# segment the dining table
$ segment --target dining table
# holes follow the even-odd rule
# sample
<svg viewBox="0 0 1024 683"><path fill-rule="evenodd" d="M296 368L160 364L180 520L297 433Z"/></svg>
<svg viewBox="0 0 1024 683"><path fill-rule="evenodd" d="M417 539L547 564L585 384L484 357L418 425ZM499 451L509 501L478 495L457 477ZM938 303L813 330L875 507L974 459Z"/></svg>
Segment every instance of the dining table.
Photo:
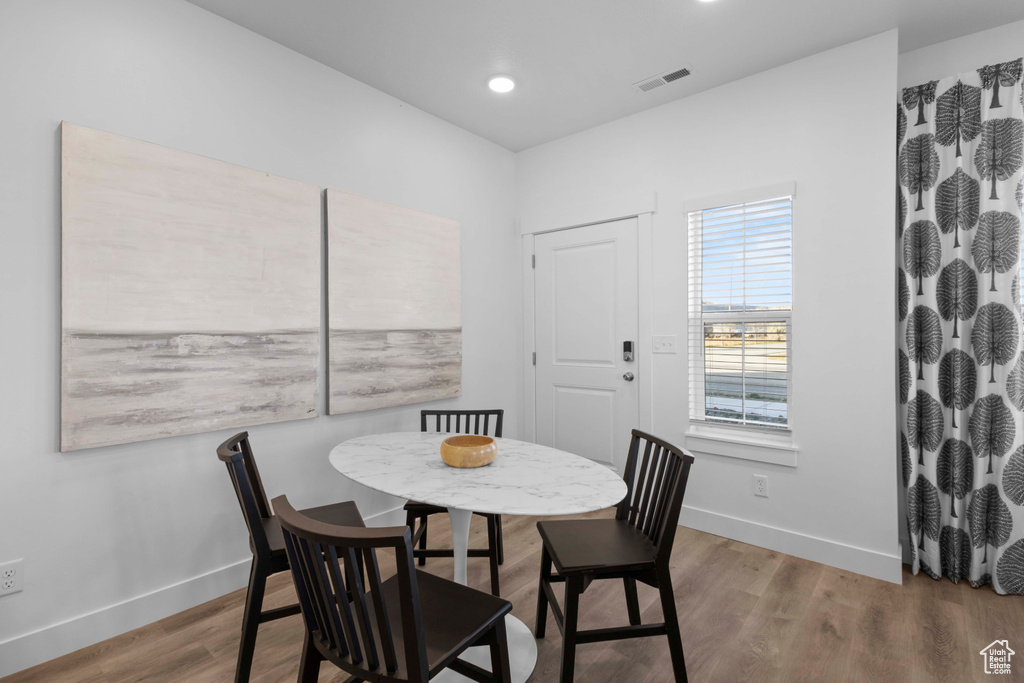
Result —
<svg viewBox="0 0 1024 683"><path fill-rule="evenodd" d="M347 478L375 490L398 497L447 508L451 524L454 553L454 580L465 585L467 581L467 554L471 519L474 512L508 515L543 516L560 516L586 513L616 505L627 495L627 487L621 476L595 461L552 447L506 438L495 438L498 456L488 465L476 468L454 468L444 463L440 456L440 443L451 434L423 432L395 432L357 437L338 444L330 453L331 465ZM512 679L514 683L526 683L537 662L537 643L531 631L521 620L509 614L506 623ZM475 647L466 653L463 658L490 671L490 655L487 647ZM471 680L449 670L431 680L445 683Z"/></svg>

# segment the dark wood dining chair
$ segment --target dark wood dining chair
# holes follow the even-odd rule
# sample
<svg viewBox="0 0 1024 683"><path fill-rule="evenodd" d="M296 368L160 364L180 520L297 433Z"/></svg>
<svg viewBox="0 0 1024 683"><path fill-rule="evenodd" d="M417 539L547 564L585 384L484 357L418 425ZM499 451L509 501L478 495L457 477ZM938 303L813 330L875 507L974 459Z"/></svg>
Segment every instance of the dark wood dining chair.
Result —
<svg viewBox="0 0 1024 683"><path fill-rule="evenodd" d="M501 438L504 411L500 409L490 410L421 410L421 431L474 434L486 435ZM413 531L414 552L420 566L424 566L428 557L454 557L454 550L449 548L428 548L427 533L429 516L440 513L448 513L446 508L410 500L405 506L407 524ZM468 557L488 557L490 565L491 594L500 596L499 566L504 562L501 515L475 512L487 520L488 548L472 548L468 550ZM490 432L493 417L493 434Z"/></svg>
<svg viewBox="0 0 1024 683"><path fill-rule="evenodd" d="M556 623L563 637L560 682L573 682L576 646L582 644L649 636L667 636L676 681L684 683L687 679L669 563L682 502L693 457L668 443L638 430L633 430L624 478L628 489L627 496L618 504L615 519L544 521L537 524L543 543L535 636L544 639L549 602ZM581 631L577 627L580 596L594 580L622 578L630 625ZM658 588L664 617L664 623L641 624L636 581ZM557 582L565 583L564 613L559 607L551 585ZM637 473L639 454L643 443L643 458ZM552 575L552 562L558 573Z"/></svg>
<svg viewBox="0 0 1024 683"><path fill-rule="evenodd" d="M508 601L415 569L411 533L409 527L373 528L337 526L319 521L293 509L284 495L272 500L282 528L293 579L306 628L298 681L302 683L316 683L322 661L328 660L351 676L350 681L423 683L447 668L478 682L511 683L505 619L512 606ZM493 673L458 658L469 646L489 645ZM382 583L376 551L380 549L395 550L396 574Z"/></svg>
<svg viewBox="0 0 1024 683"><path fill-rule="evenodd" d="M217 447L217 455L227 466L249 533L250 546L253 555L242 625L242 631L234 681L241 683L249 680L259 623L298 614L301 608L298 604L267 610L262 609L267 577L273 574L287 570L289 566L279 520L273 513L267 498L246 432L240 432ZM303 513L322 522L354 527L365 526L355 502L343 502L307 509Z"/></svg>

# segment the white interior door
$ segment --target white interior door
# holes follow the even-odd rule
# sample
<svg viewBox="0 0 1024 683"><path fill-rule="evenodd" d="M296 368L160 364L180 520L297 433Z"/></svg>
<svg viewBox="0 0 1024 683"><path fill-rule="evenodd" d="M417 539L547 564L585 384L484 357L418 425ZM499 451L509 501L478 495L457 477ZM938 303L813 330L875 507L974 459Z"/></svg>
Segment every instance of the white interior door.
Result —
<svg viewBox="0 0 1024 683"><path fill-rule="evenodd" d="M637 427L639 418L637 220L633 218L539 235L535 239L536 442L584 456L622 472L631 429ZM632 360L625 359L624 342L632 342Z"/></svg>

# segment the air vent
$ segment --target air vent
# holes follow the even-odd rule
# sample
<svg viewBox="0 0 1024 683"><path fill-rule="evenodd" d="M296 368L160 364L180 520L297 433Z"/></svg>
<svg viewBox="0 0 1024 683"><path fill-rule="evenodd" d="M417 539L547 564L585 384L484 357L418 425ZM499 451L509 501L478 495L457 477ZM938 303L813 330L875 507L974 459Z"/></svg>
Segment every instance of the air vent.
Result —
<svg viewBox="0 0 1024 683"><path fill-rule="evenodd" d="M686 76L690 75L690 71L688 67L684 67L667 75L662 76L663 80L667 82L671 82L677 80Z"/></svg>
<svg viewBox="0 0 1024 683"><path fill-rule="evenodd" d="M691 67L687 65L681 68L653 77L644 80L633 84L640 92L647 92L667 84L685 77L691 75Z"/></svg>

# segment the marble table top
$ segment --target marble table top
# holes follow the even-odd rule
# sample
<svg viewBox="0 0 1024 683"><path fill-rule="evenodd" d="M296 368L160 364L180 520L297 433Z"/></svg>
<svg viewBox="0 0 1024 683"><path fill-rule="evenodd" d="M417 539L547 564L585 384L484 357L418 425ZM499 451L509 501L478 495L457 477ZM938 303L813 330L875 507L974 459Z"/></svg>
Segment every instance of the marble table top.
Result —
<svg viewBox="0 0 1024 683"><path fill-rule="evenodd" d="M370 488L399 497L444 507L498 514L543 516L577 514L601 509L617 504L627 493L625 482L608 468L585 458L549 447L505 438L497 439L498 453L491 465L472 469L451 468L441 460L439 448L447 433L399 432L359 437L339 444L331 451L330 462L343 475Z"/></svg>

